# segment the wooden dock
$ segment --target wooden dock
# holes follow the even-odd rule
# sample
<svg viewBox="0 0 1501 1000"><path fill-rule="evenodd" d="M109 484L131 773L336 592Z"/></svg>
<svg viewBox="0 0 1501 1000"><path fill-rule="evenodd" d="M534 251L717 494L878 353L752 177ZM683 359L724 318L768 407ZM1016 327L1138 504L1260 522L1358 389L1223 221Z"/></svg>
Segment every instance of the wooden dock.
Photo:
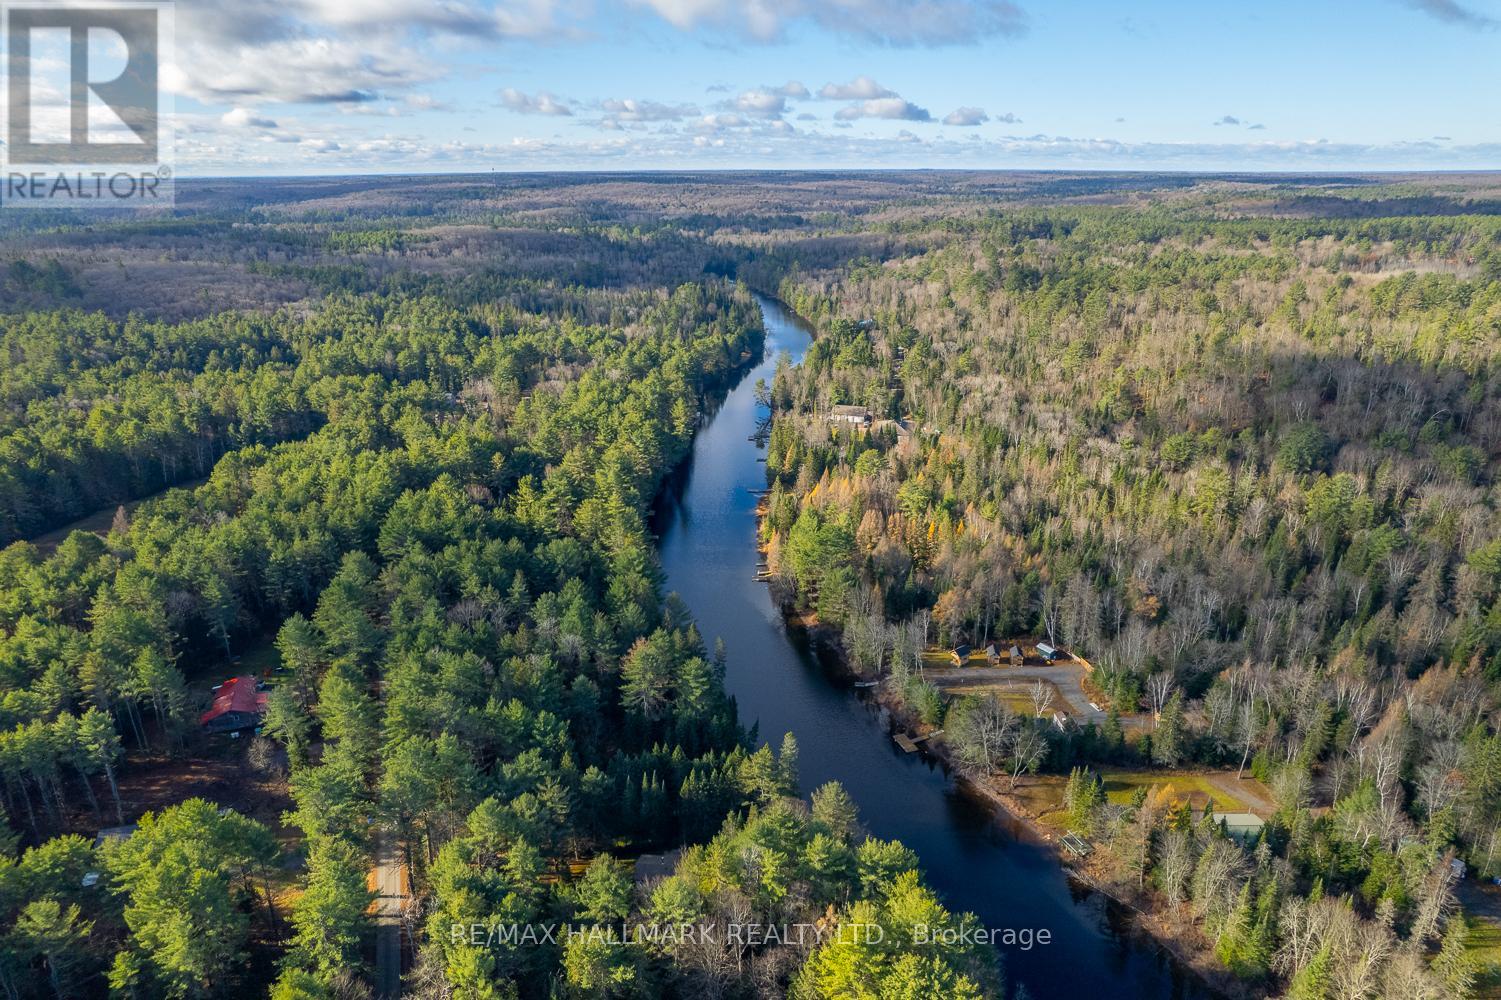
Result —
<svg viewBox="0 0 1501 1000"><path fill-rule="evenodd" d="M1073 833L1067 833L1061 838L1061 842L1075 857L1082 858L1088 855L1091 851L1091 845L1081 837Z"/></svg>
<svg viewBox="0 0 1501 1000"><path fill-rule="evenodd" d="M917 751L918 747L914 741L905 733L896 733L893 738L897 745L906 753L913 753Z"/></svg>

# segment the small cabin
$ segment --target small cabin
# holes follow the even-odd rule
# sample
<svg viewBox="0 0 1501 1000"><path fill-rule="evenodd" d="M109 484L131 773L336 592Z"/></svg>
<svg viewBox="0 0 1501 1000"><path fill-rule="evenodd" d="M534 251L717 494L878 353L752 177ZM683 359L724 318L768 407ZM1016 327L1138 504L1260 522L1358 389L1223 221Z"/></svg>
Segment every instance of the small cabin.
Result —
<svg viewBox="0 0 1501 1000"><path fill-rule="evenodd" d="M983 652L988 663L995 666L1000 661L1000 656L998 648L993 642L985 647Z"/></svg>
<svg viewBox="0 0 1501 1000"><path fill-rule="evenodd" d="M200 724L204 731L210 733L237 733L258 726L265 713L268 695L254 675L247 675L229 679L214 689L214 696L211 708L200 717Z"/></svg>
<svg viewBox="0 0 1501 1000"><path fill-rule="evenodd" d="M862 427L868 426L871 422L871 414L868 407L842 404L833 406L830 413L829 420L834 423Z"/></svg>
<svg viewBox="0 0 1501 1000"><path fill-rule="evenodd" d="M955 666L964 666L970 656L972 651L970 646L961 644L951 651L951 659Z"/></svg>
<svg viewBox="0 0 1501 1000"><path fill-rule="evenodd" d="M1009 656L1010 662L1013 667L1020 667L1024 665L1024 657L1020 646L1013 644L1009 650Z"/></svg>
<svg viewBox="0 0 1501 1000"><path fill-rule="evenodd" d="M1036 646L1037 654L1046 661L1050 662L1062 658L1062 653L1059 649L1048 643L1044 642L1039 642Z"/></svg>

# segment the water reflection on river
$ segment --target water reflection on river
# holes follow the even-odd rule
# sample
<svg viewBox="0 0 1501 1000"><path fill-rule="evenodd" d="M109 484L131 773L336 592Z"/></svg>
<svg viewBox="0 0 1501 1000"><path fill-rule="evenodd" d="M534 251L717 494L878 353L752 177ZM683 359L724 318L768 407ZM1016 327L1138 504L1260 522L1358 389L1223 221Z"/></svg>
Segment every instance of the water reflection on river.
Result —
<svg viewBox="0 0 1501 1000"><path fill-rule="evenodd" d="M892 742L884 712L821 664L800 635L785 628L764 584L753 582L757 564L753 491L764 488L764 452L749 438L764 413L753 398L756 380L771 382L777 355L785 351L798 361L811 340L807 331L779 303L761 299L768 339L764 356L729 395L697 439L692 459L663 493L656 519L668 589L677 592L691 609L708 644L721 637L728 648L727 687L738 702L741 719L774 744L789 730L797 736L804 793L830 780L840 780L858 804L862 820L874 836L899 840L917 851L929 880L952 909L974 911L990 928L1049 929L1053 940L1046 946L1002 948L1010 991L1022 982L1035 1000L1058 998L1198 998L1210 995L1158 948L1132 930L1128 918L1099 895L1069 881L1046 850L1028 840L1014 823L999 822L932 761L900 752Z"/></svg>

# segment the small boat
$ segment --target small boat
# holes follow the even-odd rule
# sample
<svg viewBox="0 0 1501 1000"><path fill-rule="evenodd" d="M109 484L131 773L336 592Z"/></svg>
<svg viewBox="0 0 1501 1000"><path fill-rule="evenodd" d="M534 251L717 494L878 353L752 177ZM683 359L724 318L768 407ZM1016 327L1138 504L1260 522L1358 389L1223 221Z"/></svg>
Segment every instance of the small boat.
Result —
<svg viewBox="0 0 1501 1000"><path fill-rule="evenodd" d="M862 681L857 681L852 685L856 688L873 688L878 686L879 682L874 680L866 680Z"/></svg>

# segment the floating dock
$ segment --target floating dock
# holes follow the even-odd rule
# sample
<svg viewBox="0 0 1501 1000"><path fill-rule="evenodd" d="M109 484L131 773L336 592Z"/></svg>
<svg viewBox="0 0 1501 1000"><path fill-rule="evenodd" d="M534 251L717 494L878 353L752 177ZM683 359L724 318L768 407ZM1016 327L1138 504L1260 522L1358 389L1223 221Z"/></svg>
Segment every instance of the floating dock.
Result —
<svg viewBox="0 0 1501 1000"><path fill-rule="evenodd" d="M912 753L917 751L918 747L914 741L905 733L896 733L893 738L897 745L905 752Z"/></svg>

